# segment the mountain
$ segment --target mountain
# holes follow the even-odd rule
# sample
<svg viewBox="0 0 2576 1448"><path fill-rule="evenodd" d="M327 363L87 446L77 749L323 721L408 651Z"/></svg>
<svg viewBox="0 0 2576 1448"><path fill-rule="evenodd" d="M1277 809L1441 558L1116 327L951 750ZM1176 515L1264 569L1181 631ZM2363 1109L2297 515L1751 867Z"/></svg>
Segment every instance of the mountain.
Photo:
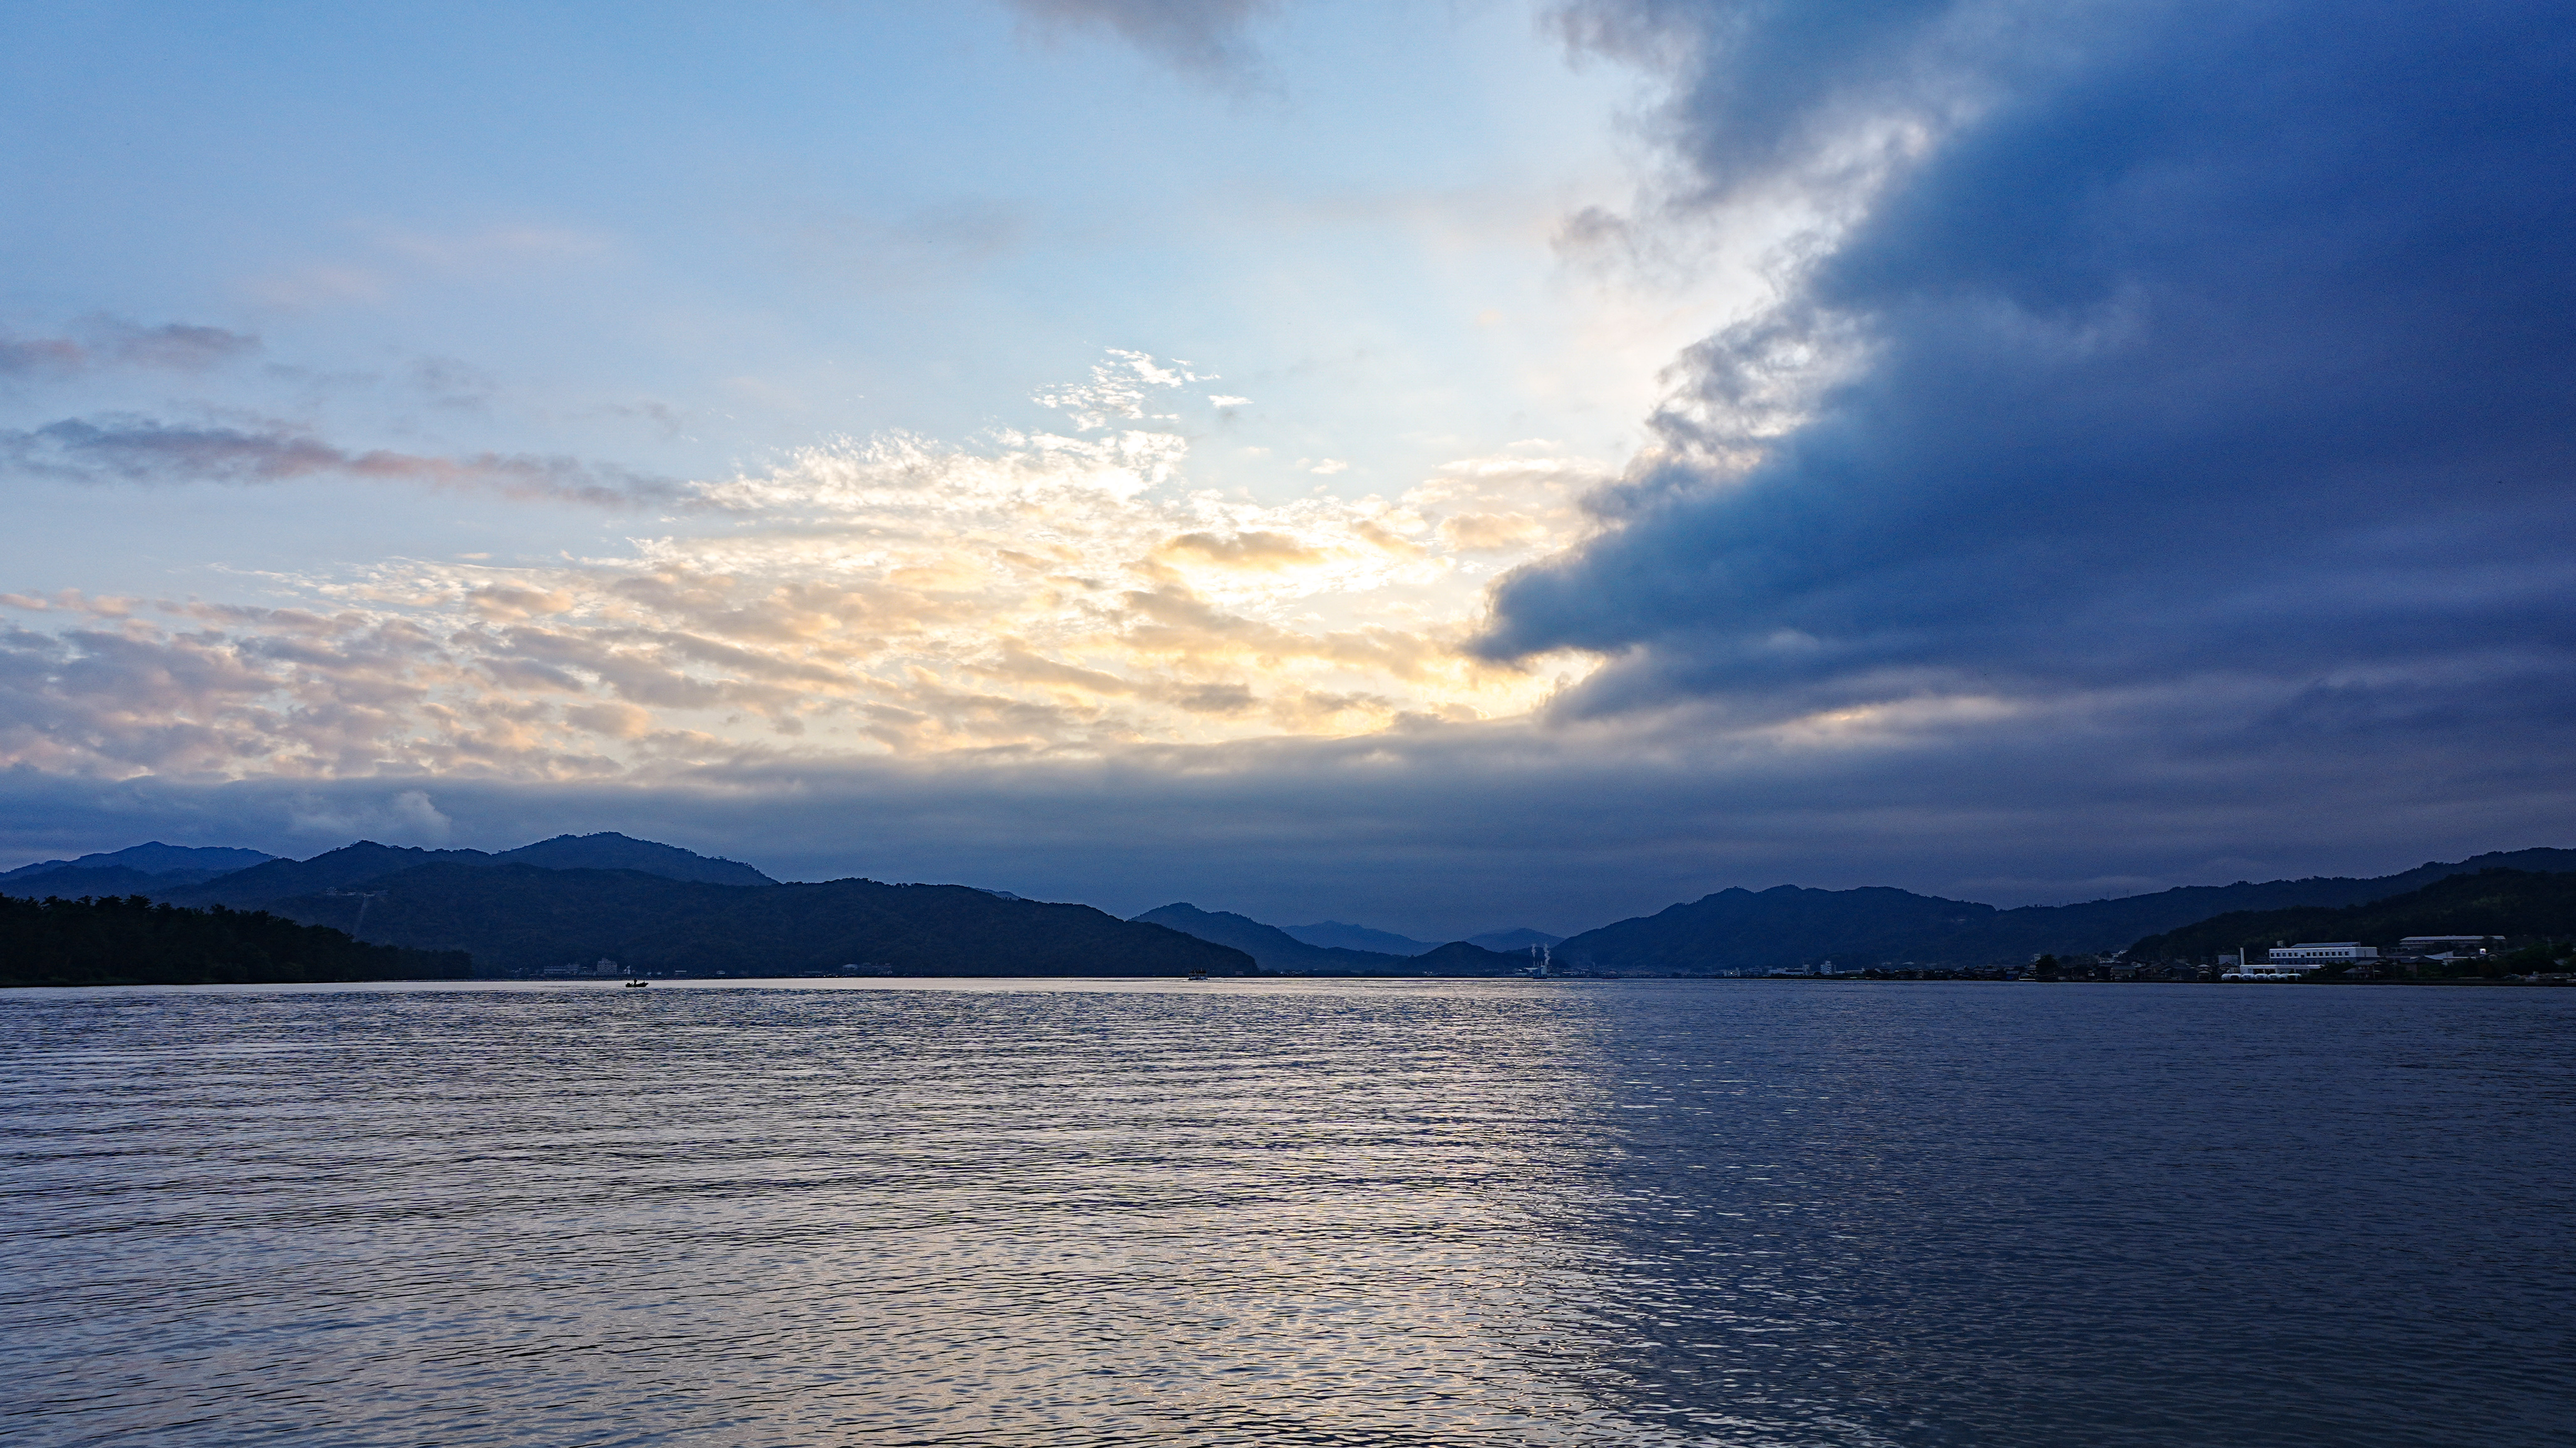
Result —
<svg viewBox="0 0 2576 1448"><path fill-rule="evenodd" d="M1528 968L1533 962L1526 953L1496 952L1463 940L1445 944L1412 959L1407 963L1422 973L1438 975L1505 975L1516 974Z"/></svg>
<svg viewBox="0 0 2576 1448"><path fill-rule="evenodd" d="M178 847L156 841L111 852L89 854L73 860L43 861L0 873L0 893L24 896L80 896L145 892L200 882L275 858L259 851L230 847ZM79 871L78 878L51 880L40 890L33 888L33 881Z"/></svg>
<svg viewBox="0 0 2576 1448"><path fill-rule="evenodd" d="M54 899L41 902L0 898L0 986L147 984L244 984L371 980L464 978L471 965L462 953L426 952L358 942L341 931L298 923L264 913L183 909L122 899Z"/></svg>
<svg viewBox="0 0 2576 1448"><path fill-rule="evenodd" d="M496 855L470 849L442 850L387 846L366 840L302 861L275 859L192 886L148 893L184 905L222 904L238 908L259 908L274 902L363 885L399 872L438 862L477 867L508 864L547 869L620 869L667 879L732 887L771 886L777 883L749 866L619 834L603 833L586 836L565 835Z"/></svg>
<svg viewBox="0 0 2576 1448"><path fill-rule="evenodd" d="M2408 935L2489 934L2510 937L2576 938L2576 873L2546 873L2490 868L2473 874L2447 876L2417 890L2355 906L2232 912L2136 941L2126 953L2138 961L2206 960L2249 943L2260 949L2279 942L2350 941L2387 947Z"/></svg>
<svg viewBox="0 0 2576 1448"><path fill-rule="evenodd" d="M1435 948L1435 943L1416 940L1391 932L1335 921L1324 921L1313 924L1275 927L1298 942L1321 948L1339 948L1404 957L1415 956Z"/></svg>
<svg viewBox="0 0 2576 1448"><path fill-rule="evenodd" d="M2173 889L2152 894L2049 907L2005 909L1880 887L1830 892L1782 885L1759 893L1736 888L1572 937L1557 947L1558 958L1568 966L1608 973L1701 973L1769 969L1829 959L1864 965L1901 961L1952 966L2025 961L2040 953L2074 954L2117 950L2141 938L2234 911L2350 906L2403 894L2446 878L2496 867L2551 871L2576 871L2576 850L2535 849L2482 855L2456 863L2432 862L2395 875L2373 879L2333 877Z"/></svg>
<svg viewBox="0 0 2576 1448"><path fill-rule="evenodd" d="M435 862L486 863L492 858L483 852L471 850L437 850L388 846L363 840L303 861L275 859L190 887L170 891L162 898L187 906L221 904L238 909L261 908L274 902L367 883L391 874Z"/></svg>
<svg viewBox="0 0 2576 1448"><path fill-rule="evenodd" d="M1133 922L1153 924L1245 953L1266 970L1308 970L1381 973L1412 970L1407 956L1309 945L1279 929L1231 912L1208 912L1186 903L1174 903L1133 917Z"/></svg>
<svg viewBox="0 0 2576 1448"><path fill-rule="evenodd" d="M1467 942L1493 951L1525 953L1531 945L1553 947L1562 943L1565 937L1550 934L1526 927L1490 932L1464 937Z"/></svg>
<svg viewBox="0 0 2576 1448"><path fill-rule="evenodd" d="M850 964L883 965L905 974L987 976L1246 974L1255 968L1249 955L1153 925L1125 922L1086 906L1006 899L964 886L892 885L860 879L744 888L622 870L552 869L439 858L368 879L369 899L319 892L273 902L275 912L300 921L355 929L366 939L421 949L470 951L479 973L492 974L606 957L634 967L742 974L795 973Z"/></svg>
<svg viewBox="0 0 2576 1448"><path fill-rule="evenodd" d="M1883 958L1948 959L1953 941L1987 927L1997 912L1992 906L1925 896L1884 886L1832 892L1784 885L1757 893L1738 887L1571 937L1555 949L1559 961L1574 968L1617 974L1692 974L1734 970L1765 970L1828 957L1876 962Z"/></svg>
<svg viewBox="0 0 2576 1448"><path fill-rule="evenodd" d="M66 866L30 876L0 879L0 894L28 899L110 897L133 895L159 896L209 878L205 873L192 871L149 873L130 868Z"/></svg>
<svg viewBox="0 0 2576 1448"><path fill-rule="evenodd" d="M684 849L604 831L584 836L564 835L493 855L492 859L552 869L584 869L633 870L670 879L739 886L775 885L777 881L748 865L728 859L706 857Z"/></svg>
<svg viewBox="0 0 2576 1448"><path fill-rule="evenodd" d="M1245 952L1265 970L1418 975L1512 974L1531 964L1526 954L1502 954L1462 941L1400 954L1311 945L1285 931L1231 912L1208 912L1186 903L1174 903L1134 917L1136 922L1153 923Z"/></svg>

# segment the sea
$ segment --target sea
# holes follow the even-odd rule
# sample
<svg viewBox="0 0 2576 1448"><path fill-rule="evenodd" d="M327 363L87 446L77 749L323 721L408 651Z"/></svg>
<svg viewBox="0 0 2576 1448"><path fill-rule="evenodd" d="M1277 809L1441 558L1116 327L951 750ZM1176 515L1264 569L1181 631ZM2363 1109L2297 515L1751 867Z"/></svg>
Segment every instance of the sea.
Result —
<svg viewBox="0 0 2576 1448"><path fill-rule="evenodd" d="M2576 990L1771 981L903 980L590 986L403 985L16 990L0 995L0 1440L12 1445L2295 1445L2576 1444Z"/></svg>

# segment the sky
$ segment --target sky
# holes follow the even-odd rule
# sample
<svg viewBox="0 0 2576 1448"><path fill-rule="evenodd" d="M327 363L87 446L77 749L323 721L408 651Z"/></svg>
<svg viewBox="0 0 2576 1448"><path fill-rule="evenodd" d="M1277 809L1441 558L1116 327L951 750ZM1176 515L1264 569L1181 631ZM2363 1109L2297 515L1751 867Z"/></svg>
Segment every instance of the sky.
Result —
<svg viewBox="0 0 2576 1448"><path fill-rule="evenodd" d="M308 855L353 840L498 849L561 832L620 829L802 877L953 880L1132 913L1177 899L1288 923L1336 917L1434 939L1521 924L1567 933L1730 886L1886 884L2010 906L2576 843L2576 506L2569 441L2576 410L2576 29L2559 6L1707 0L996 0L937 7L814 2L715 7L19 5L0 55L0 866L157 839Z"/></svg>

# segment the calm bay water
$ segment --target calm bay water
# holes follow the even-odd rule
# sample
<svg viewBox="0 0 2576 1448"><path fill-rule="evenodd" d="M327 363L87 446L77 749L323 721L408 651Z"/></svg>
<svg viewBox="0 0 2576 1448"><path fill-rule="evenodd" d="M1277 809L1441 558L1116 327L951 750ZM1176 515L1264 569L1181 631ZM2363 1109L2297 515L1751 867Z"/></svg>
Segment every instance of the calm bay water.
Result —
<svg viewBox="0 0 2576 1448"><path fill-rule="evenodd" d="M13 1444L2130 1444L2576 1444L2576 991L1796 983L786 982L774 986L213 988L11 992L0 998L0 1439Z"/></svg>

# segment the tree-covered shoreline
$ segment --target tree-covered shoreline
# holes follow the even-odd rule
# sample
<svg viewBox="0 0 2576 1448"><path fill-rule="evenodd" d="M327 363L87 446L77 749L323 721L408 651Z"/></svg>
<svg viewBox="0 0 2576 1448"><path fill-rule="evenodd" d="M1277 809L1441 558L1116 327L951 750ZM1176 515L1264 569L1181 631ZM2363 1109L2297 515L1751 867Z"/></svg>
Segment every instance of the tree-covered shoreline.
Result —
<svg viewBox="0 0 2576 1448"><path fill-rule="evenodd" d="M217 984L267 984L471 978L472 958L464 951L426 951L362 942L337 929L298 923L263 911L238 911L221 906L193 909L154 902L141 896L32 899L0 897L0 987Z"/></svg>

